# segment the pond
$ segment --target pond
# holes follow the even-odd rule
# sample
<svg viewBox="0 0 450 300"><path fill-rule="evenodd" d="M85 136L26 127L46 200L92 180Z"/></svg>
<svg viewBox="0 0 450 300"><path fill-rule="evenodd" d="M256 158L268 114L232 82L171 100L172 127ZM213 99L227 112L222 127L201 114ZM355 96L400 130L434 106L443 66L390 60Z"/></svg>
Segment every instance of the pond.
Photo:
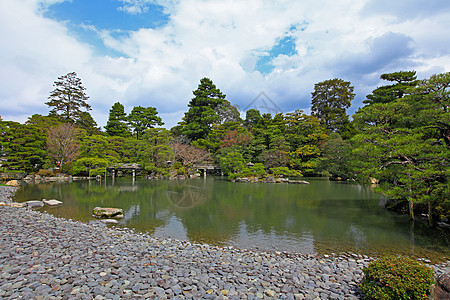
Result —
<svg viewBox="0 0 450 300"><path fill-rule="evenodd" d="M448 231L437 228L429 229L424 222L410 223L407 215L399 215L384 209L384 199L367 187L351 183L335 182L322 178L304 178L311 183L307 185L298 184L232 183L221 177L210 177L201 179L179 180L163 180L155 181L139 179L134 182L130 178L102 181L82 181L70 183L49 183L23 186L16 193L15 200L21 202L36 199L58 199L65 203L59 207L45 207L41 209L59 217L90 222L94 220L91 215L95 206L124 208L124 217L117 226L124 226L147 232L155 236L250 249L285 251L320 254L347 252L370 255L393 253L410 255L438 260L445 256L450 257L450 235Z"/></svg>

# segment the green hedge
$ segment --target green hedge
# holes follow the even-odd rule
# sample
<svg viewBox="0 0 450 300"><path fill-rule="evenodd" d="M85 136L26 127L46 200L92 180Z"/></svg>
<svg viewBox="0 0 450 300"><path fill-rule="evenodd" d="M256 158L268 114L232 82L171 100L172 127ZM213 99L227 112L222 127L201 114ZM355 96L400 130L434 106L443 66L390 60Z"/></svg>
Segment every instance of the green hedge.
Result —
<svg viewBox="0 0 450 300"><path fill-rule="evenodd" d="M431 286L434 282L434 274L432 269L424 264L404 256L385 256L373 262L367 267L362 270L366 274L359 287L364 294L366 299L428 299L428 295L430 291Z"/></svg>

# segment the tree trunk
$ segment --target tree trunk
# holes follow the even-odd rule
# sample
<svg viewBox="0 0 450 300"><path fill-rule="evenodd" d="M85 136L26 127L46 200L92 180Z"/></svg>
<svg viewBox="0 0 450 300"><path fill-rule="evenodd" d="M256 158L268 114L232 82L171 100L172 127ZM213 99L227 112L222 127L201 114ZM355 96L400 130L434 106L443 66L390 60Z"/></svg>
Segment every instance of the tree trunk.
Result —
<svg viewBox="0 0 450 300"><path fill-rule="evenodd" d="M411 176L411 175L408 171L409 185L409 200L408 198L409 204L409 208L410 220L413 221L414 221L414 215L413 204L414 204L412 196Z"/></svg>
<svg viewBox="0 0 450 300"><path fill-rule="evenodd" d="M430 199L428 202L428 224L431 228L433 226L432 215L432 207Z"/></svg>
<svg viewBox="0 0 450 300"><path fill-rule="evenodd" d="M413 221L414 221L414 214L413 205L414 203L412 199L408 200L409 202L409 210L410 220Z"/></svg>

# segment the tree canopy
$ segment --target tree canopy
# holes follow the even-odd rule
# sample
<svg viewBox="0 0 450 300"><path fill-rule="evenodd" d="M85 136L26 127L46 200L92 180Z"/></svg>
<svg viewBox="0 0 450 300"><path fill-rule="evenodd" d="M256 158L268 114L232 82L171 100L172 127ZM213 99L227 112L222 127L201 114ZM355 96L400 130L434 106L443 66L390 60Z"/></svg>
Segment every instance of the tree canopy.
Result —
<svg viewBox="0 0 450 300"><path fill-rule="evenodd" d="M230 109L232 110L231 106L226 104L225 96L213 83L211 79L207 78L202 78L197 89L193 91L194 96L188 104L189 109L184 115L183 120L180 124L181 133L185 135L192 140L204 139L212 129L212 125L218 123L221 118L218 111L220 111L224 122L227 118L225 112Z"/></svg>
<svg viewBox="0 0 450 300"><path fill-rule="evenodd" d="M134 130L136 134L136 138L139 139L145 129L154 128L155 125L163 125L162 119L157 116L156 108L152 107L144 107L138 106L133 108L127 119L129 124Z"/></svg>
<svg viewBox="0 0 450 300"><path fill-rule="evenodd" d="M353 154L353 159L359 162L355 164L355 172L363 181L367 182L369 177L377 178L380 182L378 190L390 198L408 202L410 216L414 219L414 204L428 204L429 210L429 215L431 219L431 207L436 204L449 206L449 193L448 186L450 147L448 143L449 116L448 112L449 96L450 73L444 73L419 82L417 86L407 90L409 95L389 102L371 104L360 109L354 116L356 125L361 132L351 139L354 145Z"/></svg>
<svg viewBox="0 0 450 300"><path fill-rule="evenodd" d="M82 117L82 108L87 111L91 110L91 106L86 102L89 98L85 92L86 88L82 84L81 80L74 71L62 76L58 77L58 80L53 83L55 89L50 94L48 98L51 101L45 102L51 109L51 113L61 117L65 121L75 122Z"/></svg>
<svg viewBox="0 0 450 300"><path fill-rule="evenodd" d="M322 124L324 124L327 129L333 132L337 131L343 126L349 122L349 118L345 110L350 107L352 101L355 95L353 92L354 88L350 82L337 78L328 80L315 84L314 90L312 93L311 110L312 114L318 118Z"/></svg>
<svg viewBox="0 0 450 300"><path fill-rule="evenodd" d="M106 133L110 136L117 136L126 137L131 136L131 133L127 123L127 116L125 112L124 107L121 103L117 102L111 107L109 113L109 117L107 123L105 127Z"/></svg>
<svg viewBox="0 0 450 300"><path fill-rule="evenodd" d="M401 71L399 72L389 73L383 74L379 77L382 79L390 82L394 82L394 84L382 86L377 88L370 94L365 97L368 98L362 102L368 104L383 103L387 103L392 101L403 97L409 88L416 86L418 82L415 71Z"/></svg>

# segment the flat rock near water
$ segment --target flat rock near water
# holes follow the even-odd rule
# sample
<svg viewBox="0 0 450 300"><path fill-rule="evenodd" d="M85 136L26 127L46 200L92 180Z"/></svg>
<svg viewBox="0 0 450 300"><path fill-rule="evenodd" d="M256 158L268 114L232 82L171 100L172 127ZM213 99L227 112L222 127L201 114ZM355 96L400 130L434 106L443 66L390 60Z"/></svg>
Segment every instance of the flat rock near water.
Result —
<svg viewBox="0 0 450 300"><path fill-rule="evenodd" d="M45 205L52 206L58 206L63 204L64 203L60 201L55 199L45 200L44 198L43 202Z"/></svg>
<svg viewBox="0 0 450 300"><path fill-rule="evenodd" d="M127 229L88 224L59 218L27 208L17 208L5 206L0 208L0 299L141 299L146 298L175 299L361 299L357 286L363 276L362 268L370 262L371 258L354 254L326 256L302 255L294 253L249 251L230 247L219 247L182 241L156 238ZM12 192L0 188L0 201L7 201ZM444 273L448 263L433 266L437 275Z"/></svg>

